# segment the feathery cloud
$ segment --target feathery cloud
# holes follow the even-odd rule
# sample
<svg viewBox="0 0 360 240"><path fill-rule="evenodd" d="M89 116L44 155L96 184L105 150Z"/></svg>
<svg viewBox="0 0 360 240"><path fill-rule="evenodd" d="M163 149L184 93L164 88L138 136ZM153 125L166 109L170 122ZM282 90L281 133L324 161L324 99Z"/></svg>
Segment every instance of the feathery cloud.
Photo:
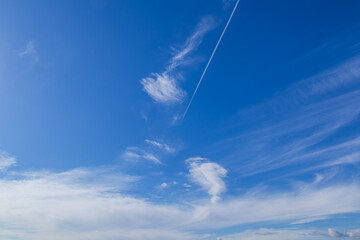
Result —
<svg viewBox="0 0 360 240"><path fill-rule="evenodd" d="M224 149L231 145L231 155L223 158L237 163L240 155L243 164L239 167L234 165L234 171L240 171L243 176L247 176L270 171L297 164L302 171L328 167L344 164L353 164L358 162L359 135L356 131L346 135L350 138L327 142L327 140L339 133L345 128L351 126L359 116L360 112L358 104L360 100L359 80L360 76L360 56L314 77L302 81L292 86L272 99L241 113L242 121L248 116L257 116L250 120L255 124L246 129L241 131L238 135L224 142Z"/></svg>
<svg viewBox="0 0 360 240"><path fill-rule="evenodd" d="M147 143L157 147L158 148L164 150L168 152L172 152L175 150L167 145L168 144L158 142L158 141L147 139L145 139L145 143L146 141Z"/></svg>
<svg viewBox="0 0 360 240"><path fill-rule="evenodd" d="M123 158L126 160L132 161L147 160L152 162L156 164L161 164L162 162L157 157L152 154L145 151L140 148L134 147L128 147L125 151L123 155Z"/></svg>
<svg viewBox="0 0 360 240"><path fill-rule="evenodd" d="M203 37L209 30L213 29L215 25L215 20L211 17L203 17L197 25L192 35L188 38L183 46L178 50L173 50L176 52L171 59L169 64L164 72L160 73L153 73L148 77L141 79L140 83L141 83L145 92L157 103L165 104L167 105L182 102L185 96L186 96L186 92L179 86L178 80L175 76L174 72L176 68L186 63L187 61L187 57L201 44Z"/></svg>
<svg viewBox="0 0 360 240"><path fill-rule="evenodd" d="M169 104L181 102L186 94L178 85L177 80L173 77L166 73L159 74L155 73L150 76L142 79L141 84L143 85L143 89L155 102L165 104Z"/></svg>
<svg viewBox="0 0 360 240"><path fill-rule="evenodd" d="M6 170L10 167L16 164L16 158L12 156L11 156L5 152L1 152L0 150L0 171L4 171Z"/></svg>

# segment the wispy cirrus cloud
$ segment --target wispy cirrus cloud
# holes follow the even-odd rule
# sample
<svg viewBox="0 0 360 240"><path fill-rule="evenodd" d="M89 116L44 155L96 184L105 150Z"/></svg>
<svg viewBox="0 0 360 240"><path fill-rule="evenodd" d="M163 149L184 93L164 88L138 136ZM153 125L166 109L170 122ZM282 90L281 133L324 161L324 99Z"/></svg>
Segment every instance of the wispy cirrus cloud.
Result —
<svg viewBox="0 0 360 240"><path fill-rule="evenodd" d="M0 151L0 172L3 171L7 170L10 167L15 165L16 163L16 158L3 151Z"/></svg>
<svg viewBox="0 0 360 240"><path fill-rule="evenodd" d="M143 149L136 147L128 147L125 151L123 155L124 160L133 161L146 160L152 162L156 164L162 164L162 163L159 158L154 155L153 154L143 150Z"/></svg>
<svg viewBox="0 0 360 240"><path fill-rule="evenodd" d="M229 163L241 161L241 167L233 166L245 176L256 174L296 165L301 169L311 170L322 167L326 167L344 164L353 164L358 162L357 158L359 142L358 138L360 133L356 129L349 134L347 138L339 138L335 141L331 139L335 136L340 135L355 123L359 117L360 87L359 83L360 75L360 58L354 58L343 64L318 75L295 84L268 101L242 113L240 118L245 120L247 116L256 116L250 120L253 126L240 131L239 135L226 140L223 145L238 146L228 157Z"/></svg>
<svg viewBox="0 0 360 240"><path fill-rule="evenodd" d="M192 181L199 185L206 190L211 197L211 202L216 203L220 198L220 194L226 190L225 182L221 179L227 175L227 170L222 167L217 163L211 162L204 158L198 157L194 157L192 158L188 158L186 161L189 167L189 175Z"/></svg>
<svg viewBox="0 0 360 240"><path fill-rule="evenodd" d="M174 77L167 73L163 73L159 74L155 73L141 80L141 84L143 85L143 89L155 102L165 104L169 104L181 102L186 94L185 91L180 88L177 81Z"/></svg>
<svg viewBox="0 0 360 240"><path fill-rule="evenodd" d="M157 141L148 139L145 139L145 143L146 141L147 143L152 145L162 150L165 150L167 152L171 152L175 151L174 149L170 147L165 143L161 143Z"/></svg>
<svg viewBox="0 0 360 240"><path fill-rule="evenodd" d="M170 147L165 143L161 143L158 141L148 139L144 139L147 144L148 145L143 145L140 147L127 147L122 156L123 159L129 161L137 162L143 160L149 161L154 163L157 164L162 164L162 161L160 159L164 154L168 154L174 152L174 149Z"/></svg>
<svg viewBox="0 0 360 240"><path fill-rule="evenodd" d="M173 48L174 53L175 53L170 62L170 65L167 67L166 72L169 72L175 69L175 68L184 64L186 64L186 60L192 52L198 48L202 41L205 34L216 26L216 23L213 17L209 16L206 16L201 19L197 25L193 33L186 41L184 45L178 48Z"/></svg>
<svg viewBox="0 0 360 240"><path fill-rule="evenodd" d="M174 52L174 56L171 59L169 64L164 72L158 73L153 73L149 76L145 78L141 79L140 84L141 83L145 92L157 103L165 104L169 105L170 104L182 102L185 96L186 96L186 92L179 86L179 82L174 72L178 67L187 63L189 55L200 45L205 34L209 31L215 27L215 20L211 17L203 17L197 25L193 33L186 41L184 45L179 48L173 48Z"/></svg>

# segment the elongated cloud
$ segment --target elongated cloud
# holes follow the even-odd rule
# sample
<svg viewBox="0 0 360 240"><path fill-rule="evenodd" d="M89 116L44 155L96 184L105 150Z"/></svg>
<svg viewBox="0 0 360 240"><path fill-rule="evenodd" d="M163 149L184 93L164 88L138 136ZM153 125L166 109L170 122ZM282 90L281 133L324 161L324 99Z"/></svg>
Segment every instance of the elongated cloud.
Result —
<svg viewBox="0 0 360 240"><path fill-rule="evenodd" d="M299 171L311 170L347 164L354 164L359 162L359 134L356 130L350 134L343 132L345 128L351 127L359 117L360 113L359 103L360 99L359 81L360 77L360 57L351 59L347 62L308 79L295 84L271 99L242 113L239 123L250 116L255 116L249 120L256 124L223 143L234 149L228 158L233 160L235 165L233 170L241 172L242 176L247 176L275 170L297 164ZM326 142L337 134L344 134L349 135L348 139L339 139L332 141ZM241 168L237 163L240 157L242 161Z"/></svg>
<svg viewBox="0 0 360 240"><path fill-rule="evenodd" d="M175 54L170 61L169 65L167 66L165 71L161 73L154 73L149 76L145 78L141 79L140 84L141 83L145 92L157 103L165 104L167 105L182 102L187 93L179 86L178 80L175 76L174 72L176 68L186 63L188 57L201 43L204 35L215 26L213 18L209 17L203 17L200 21L196 27L194 33L188 38L183 46L179 50L175 50Z"/></svg>
<svg viewBox="0 0 360 240"><path fill-rule="evenodd" d="M147 143L152 145L158 148L166 151L167 152L172 152L175 150L167 145L168 144L158 142L158 141L147 139L145 139L145 143L146 141Z"/></svg>
<svg viewBox="0 0 360 240"><path fill-rule="evenodd" d="M204 17L203 17L197 25L194 32L187 40L183 46L178 50L175 49L175 54L172 58L170 62L170 64L167 68L167 72L174 70L177 67L181 65L186 63L186 58L195 50L196 50L201 43L205 34L209 31L213 29L215 26L215 21L212 17L208 16Z"/></svg>
<svg viewBox="0 0 360 240"><path fill-rule="evenodd" d="M220 200L220 194L226 190L226 186L222 179L226 176L227 170L221 167L218 163L210 162L203 158L197 157L195 158L190 158L185 161L189 164L189 171L191 179L205 189L211 197L211 202L214 203Z"/></svg>
<svg viewBox="0 0 360 240"><path fill-rule="evenodd" d="M324 240L329 238L323 235L322 238L319 238L319 234L314 234L313 230L286 229L270 229L262 228L264 229L248 230L239 233L231 234L219 237L218 240L289 240L287 239L296 240Z"/></svg>
<svg viewBox="0 0 360 240"><path fill-rule="evenodd" d="M155 156L151 153L145 151L140 148L134 147L128 147L125 152L124 151L123 158L126 160L133 161L146 160L150 161L156 164L161 164L161 163L160 159Z"/></svg>

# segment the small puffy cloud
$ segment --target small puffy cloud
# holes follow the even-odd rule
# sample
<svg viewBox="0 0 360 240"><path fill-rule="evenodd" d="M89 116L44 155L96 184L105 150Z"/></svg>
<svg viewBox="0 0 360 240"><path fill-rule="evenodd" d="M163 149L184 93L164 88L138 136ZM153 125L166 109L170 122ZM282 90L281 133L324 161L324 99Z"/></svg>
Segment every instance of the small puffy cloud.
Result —
<svg viewBox="0 0 360 240"><path fill-rule="evenodd" d="M165 182L164 182L159 186L162 188L167 188L169 185Z"/></svg>
<svg viewBox="0 0 360 240"><path fill-rule="evenodd" d="M12 156L10 156L5 152L0 152L0 171L4 171L8 169L10 167L16 164L16 158Z"/></svg>
<svg viewBox="0 0 360 240"><path fill-rule="evenodd" d="M206 159L199 157L194 157L186 160L189 166L189 171L191 180L199 185L206 190L211 197L211 202L214 203L220 200L220 194L226 190L225 182L221 179L227 175L227 170L222 167L218 164L213 162L205 161Z"/></svg>
<svg viewBox="0 0 360 240"><path fill-rule="evenodd" d="M147 139L145 139L145 143L146 141L147 143L159 148L160 149L164 150L168 152L172 152L175 150L167 145L168 144L158 142L158 141Z"/></svg>
<svg viewBox="0 0 360 240"><path fill-rule="evenodd" d="M155 102L165 104L170 104L182 102L186 94L179 86L175 78L166 73L159 74L155 73L150 76L142 79L141 84L143 85L143 89Z"/></svg>
<svg viewBox="0 0 360 240"><path fill-rule="evenodd" d="M160 159L153 155L153 154L146 152L143 150L139 148L135 147L128 147L125 152L124 151L123 157L125 160L134 161L144 160L148 160L156 164L161 164L161 163Z"/></svg>

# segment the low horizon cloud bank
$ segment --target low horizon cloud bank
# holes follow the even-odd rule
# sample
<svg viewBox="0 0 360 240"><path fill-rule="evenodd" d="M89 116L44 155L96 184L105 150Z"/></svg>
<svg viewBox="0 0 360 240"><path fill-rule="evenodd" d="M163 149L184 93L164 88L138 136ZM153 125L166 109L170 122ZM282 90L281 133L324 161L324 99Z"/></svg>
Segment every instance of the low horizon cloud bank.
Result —
<svg viewBox="0 0 360 240"><path fill-rule="evenodd" d="M139 178L135 176L129 176L107 169L78 169L57 173L46 171L21 172L9 171L0 179L0 221L2 225L0 236L3 239L21 238L31 240L59 239L80 240L86 239L99 240L119 238L134 239L214 239L214 235L198 234L198 231L214 230L243 224L267 221L279 221L294 222L300 220L314 221L334 214L354 212L360 211L360 187L355 183L318 188L310 187L277 194L263 192L256 194L246 194L236 197L230 197L223 201L211 202L206 199L192 199L193 204L189 205L189 200L184 199L184 203L157 203L149 199L134 197L127 193L127 189L131 189Z"/></svg>

